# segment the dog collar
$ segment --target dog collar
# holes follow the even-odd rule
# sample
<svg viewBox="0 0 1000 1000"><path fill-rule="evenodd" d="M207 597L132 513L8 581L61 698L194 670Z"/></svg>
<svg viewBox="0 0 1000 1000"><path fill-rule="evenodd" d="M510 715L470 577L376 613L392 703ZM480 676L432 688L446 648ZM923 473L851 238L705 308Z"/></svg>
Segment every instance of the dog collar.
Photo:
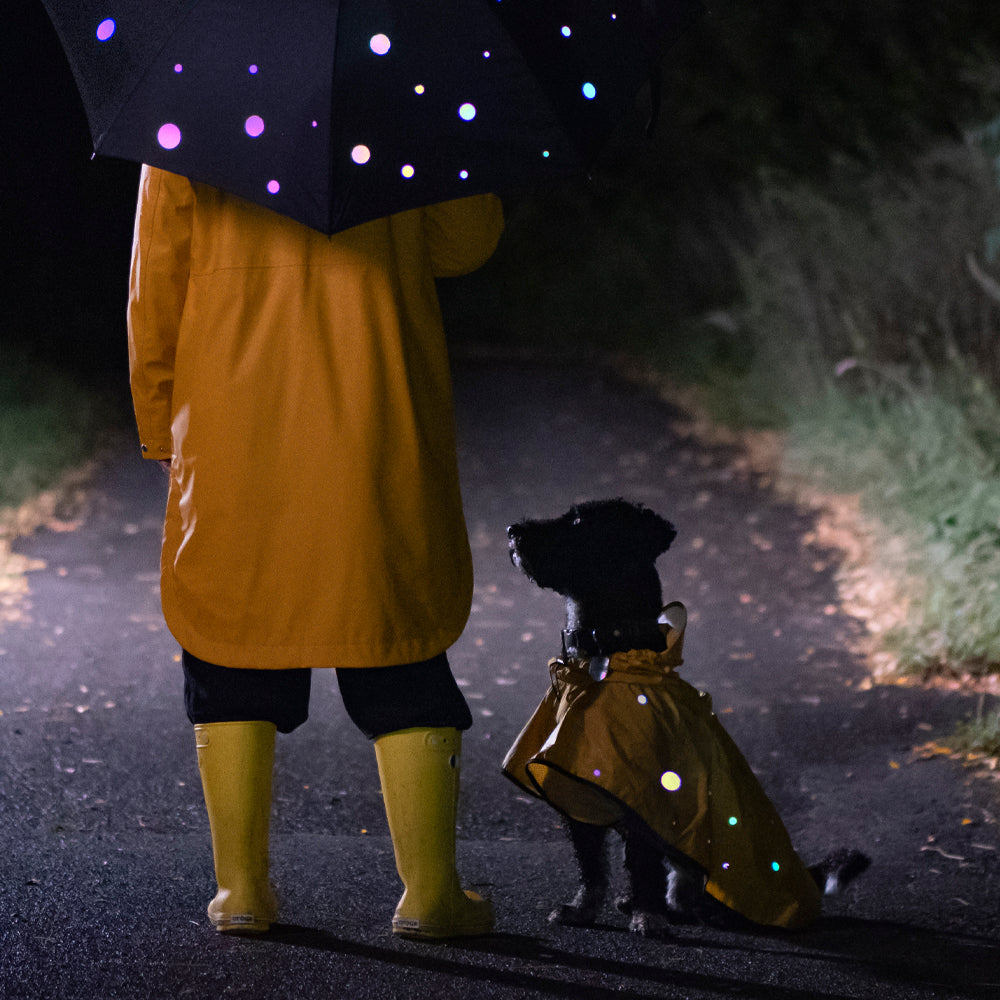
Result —
<svg viewBox="0 0 1000 1000"><path fill-rule="evenodd" d="M627 652L634 649L650 649L658 652L666 648L666 639L659 625L648 621L627 622L593 629L562 629L563 655L581 657L606 657L619 652Z"/></svg>

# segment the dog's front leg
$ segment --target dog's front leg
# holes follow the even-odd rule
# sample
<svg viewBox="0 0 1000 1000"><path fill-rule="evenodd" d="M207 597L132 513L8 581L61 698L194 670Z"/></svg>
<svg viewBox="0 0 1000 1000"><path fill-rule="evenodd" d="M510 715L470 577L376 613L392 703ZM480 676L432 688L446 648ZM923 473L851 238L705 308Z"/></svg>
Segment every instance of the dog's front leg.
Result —
<svg viewBox="0 0 1000 1000"><path fill-rule="evenodd" d="M594 923L606 894L608 883L608 869L605 842L607 827L567 819L570 838L578 864L581 880L580 888L572 902L560 906L550 914L550 921L572 926L590 925Z"/></svg>

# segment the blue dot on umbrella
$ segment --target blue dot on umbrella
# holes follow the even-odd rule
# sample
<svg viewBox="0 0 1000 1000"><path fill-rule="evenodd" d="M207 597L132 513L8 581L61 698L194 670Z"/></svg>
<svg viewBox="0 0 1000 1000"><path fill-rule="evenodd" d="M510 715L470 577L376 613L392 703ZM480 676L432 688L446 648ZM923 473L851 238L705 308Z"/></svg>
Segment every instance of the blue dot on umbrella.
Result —
<svg viewBox="0 0 1000 1000"><path fill-rule="evenodd" d="M458 111L459 116L465 121L470 121L474 119L477 112L476 107L472 104L467 102L462 104L459 108Z"/></svg>
<svg viewBox="0 0 1000 1000"><path fill-rule="evenodd" d="M459 175L460 179L464 180L468 179L469 175L468 171L464 169L459 171Z"/></svg>
<svg viewBox="0 0 1000 1000"><path fill-rule="evenodd" d="M166 123L159 128L157 135L157 140L161 147L167 150L173 150L180 144L181 138L181 130L174 124L170 123Z"/></svg>
<svg viewBox="0 0 1000 1000"><path fill-rule="evenodd" d="M116 22L111 17L102 21L98 26L96 33L97 39L102 42L109 40L114 34L116 30Z"/></svg>
<svg viewBox="0 0 1000 1000"><path fill-rule="evenodd" d="M593 100L596 96L596 88L592 83L588 82L583 84L582 91L584 97L589 100Z"/></svg>
<svg viewBox="0 0 1000 1000"><path fill-rule="evenodd" d="M261 135L264 130L264 121L259 115L252 115L245 121L245 130L248 135L255 138Z"/></svg>
<svg viewBox="0 0 1000 1000"><path fill-rule="evenodd" d="M570 37L572 33L570 26L563 26L561 29L561 34L565 37Z"/></svg>

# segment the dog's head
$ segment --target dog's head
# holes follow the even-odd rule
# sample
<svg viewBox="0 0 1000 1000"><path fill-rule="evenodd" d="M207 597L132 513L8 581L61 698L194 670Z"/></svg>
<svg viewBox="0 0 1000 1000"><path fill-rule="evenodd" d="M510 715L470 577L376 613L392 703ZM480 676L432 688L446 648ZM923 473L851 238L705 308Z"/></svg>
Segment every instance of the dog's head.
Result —
<svg viewBox="0 0 1000 1000"><path fill-rule="evenodd" d="M677 534L673 525L651 510L620 498L576 504L560 517L546 520L529 520L509 526L508 531L511 559L536 585L572 598L599 600L604 594L622 597L621 590L636 580L649 578L650 573L655 574L656 558L668 549Z"/></svg>

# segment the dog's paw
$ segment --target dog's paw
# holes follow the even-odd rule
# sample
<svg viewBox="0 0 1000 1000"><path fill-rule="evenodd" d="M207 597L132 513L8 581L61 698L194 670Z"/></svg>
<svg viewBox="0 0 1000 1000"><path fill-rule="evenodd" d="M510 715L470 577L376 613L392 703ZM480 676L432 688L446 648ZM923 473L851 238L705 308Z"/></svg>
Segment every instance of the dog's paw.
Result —
<svg viewBox="0 0 1000 1000"><path fill-rule="evenodd" d="M817 865L811 866L809 870L824 895L833 895L844 889L847 885L870 867L871 859L860 851L845 848L835 852Z"/></svg>
<svg viewBox="0 0 1000 1000"><path fill-rule="evenodd" d="M548 919L552 923L556 923L566 926L590 926L595 923L597 915L597 907L589 905L562 904L551 912Z"/></svg>
<svg viewBox="0 0 1000 1000"><path fill-rule="evenodd" d="M661 939L670 937L670 920L665 913L654 913L643 910L634 910L630 918L629 931L646 938Z"/></svg>

